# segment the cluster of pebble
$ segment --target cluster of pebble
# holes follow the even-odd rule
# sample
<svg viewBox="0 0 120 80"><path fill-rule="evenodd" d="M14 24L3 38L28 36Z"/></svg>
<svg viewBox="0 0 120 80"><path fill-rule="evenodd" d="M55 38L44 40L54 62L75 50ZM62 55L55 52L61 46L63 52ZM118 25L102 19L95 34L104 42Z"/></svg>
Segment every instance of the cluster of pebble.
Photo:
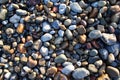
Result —
<svg viewBox="0 0 120 80"><path fill-rule="evenodd" d="M0 80L82 80L120 80L120 53L119 55L120 47L120 1L118 0L0 0Z"/></svg>

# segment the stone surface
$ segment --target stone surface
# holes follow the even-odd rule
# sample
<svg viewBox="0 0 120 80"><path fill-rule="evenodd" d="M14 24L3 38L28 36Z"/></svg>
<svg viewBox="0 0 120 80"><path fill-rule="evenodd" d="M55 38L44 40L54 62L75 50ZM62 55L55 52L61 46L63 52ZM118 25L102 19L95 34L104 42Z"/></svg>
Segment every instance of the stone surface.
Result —
<svg viewBox="0 0 120 80"><path fill-rule="evenodd" d="M97 73L98 70L94 64L89 64L88 67L89 71L94 72L92 73Z"/></svg>
<svg viewBox="0 0 120 80"><path fill-rule="evenodd" d="M87 76L91 74L90 73L87 69L83 68L79 68L75 69L72 75L74 79L82 79Z"/></svg>
<svg viewBox="0 0 120 80"><path fill-rule="evenodd" d="M77 13L81 13L82 12L82 8L80 6L77 2L74 2L70 4L70 6L71 10Z"/></svg>
<svg viewBox="0 0 120 80"><path fill-rule="evenodd" d="M8 2L10 0L0 0L0 4L3 4Z"/></svg>
<svg viewBox="0 0 120 80"><path fill-rule="evenodd" d="M56 67L52 67L48 69L46 74L49 75L55 75L57 72L57 68Z"/></svg>
<svg viewBox="0 0 120 80"><path fill-rule="evenodd" d="M0 20L5 20L6 17L7 11L6 9L0 9ZM2 1L6 1L6 0L2 0ZM7 1L8 1L8 0ZM0 1L1 2L1 1Z"/></svg>
<svg viewBox="0 0 120 80"><path fill-rule="evenodd" d="M115 61L115 57L111 52L108 56L108 62L111 63Z"/></svg>
<svg viewBox="0 0 120 80"><path fill-rule="evenodd" d="M65 32L66 37L70 40L73 39L73 35L71 31L70 31L68 28Z"/></svg>
<svg viewBox="0 0 120 80"><path fill-rule="evenodd" d="M45 33L42 37L41 35L41 39L43 42L50 41L52 39L52 35L48 33Z"/></svg>
<svg viewBox="0 0 120 80"><path fill-rule="evenodd" d="M77 38L79 38L79 42L81 43L85 43L87 38L85 34L81 35Z"/></svg>
<svg viewBox="0 0 120 80"><path fill-rule="evenodd" d="M37 50L39 50L42 45L42 41L40 39L36 41L33 43L33 48Z"/></svg>
<svg viewBox="0 0 120 80"><path fill-rule="evenodd" d="M90 32L88 36L90 37L88 38L95 39L100 38L102 35L100 31L98 30L94 30Z"/></svg>
<svg viewBox="0 0 120 80"><path fill-rule="evenodd" d="M54 61L56 62L54 63L62 63L66 61L67 59L67 57L63 54L61 54L57 56Z"/></svg>

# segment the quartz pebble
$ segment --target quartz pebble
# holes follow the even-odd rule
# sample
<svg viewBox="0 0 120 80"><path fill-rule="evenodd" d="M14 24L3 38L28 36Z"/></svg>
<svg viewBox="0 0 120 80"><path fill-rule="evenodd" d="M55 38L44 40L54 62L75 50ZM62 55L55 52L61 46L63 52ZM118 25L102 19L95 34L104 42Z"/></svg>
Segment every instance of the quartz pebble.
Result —
<svg viewBox="0 0 120 80"><path fill-rule="evenodd" d="M88 76L89 74L90 76L90 73L87 69L83 68L79 68L75 69L72 75L74 79L83 79L83 78Z"/></svg>

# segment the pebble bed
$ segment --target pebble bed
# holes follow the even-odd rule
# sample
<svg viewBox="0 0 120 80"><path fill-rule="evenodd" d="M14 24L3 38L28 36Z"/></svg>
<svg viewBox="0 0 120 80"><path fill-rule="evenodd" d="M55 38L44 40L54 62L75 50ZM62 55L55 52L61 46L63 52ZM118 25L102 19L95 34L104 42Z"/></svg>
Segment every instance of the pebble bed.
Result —
<svg viewBox="0 0 120 80"><path fill-rule="evenodd" d="M120 0L0 0L0 80L120 80L120 22Z"/></svg>

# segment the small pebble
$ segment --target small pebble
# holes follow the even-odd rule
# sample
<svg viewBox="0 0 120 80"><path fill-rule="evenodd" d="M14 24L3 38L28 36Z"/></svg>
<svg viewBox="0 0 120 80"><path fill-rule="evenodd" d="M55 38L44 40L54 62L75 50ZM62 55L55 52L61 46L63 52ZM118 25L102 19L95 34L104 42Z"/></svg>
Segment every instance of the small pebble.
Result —
<svg viewBox="0 0 120 80"><path fill-rule="evenodd" d="M41 35L41 39L43 42L50 41L52 39L52 35L48 33L45 33L42 37Z"/></svg>
<svg viewBox="0 0 120 80"><path fill-rule="evenodd" d="M95 39L100 38L102 35L100 31L98 30L94 30L90 32L88 36L90 37L88 38Z"/></svg>
<svg viewBox="0 0 120 80"><path fill-rule="evenodd" d="M55 59L55 63L62 63L66 61L67 59L67 57L63 54L58 55Z"/></svg>
<svg viewBox="0 0 120 80"><path fill-rule="evenodd" d="M40 50L40 52L42 55L43 56L47 56L48 54L48 48L43 46L42 46Z"/></svg>

